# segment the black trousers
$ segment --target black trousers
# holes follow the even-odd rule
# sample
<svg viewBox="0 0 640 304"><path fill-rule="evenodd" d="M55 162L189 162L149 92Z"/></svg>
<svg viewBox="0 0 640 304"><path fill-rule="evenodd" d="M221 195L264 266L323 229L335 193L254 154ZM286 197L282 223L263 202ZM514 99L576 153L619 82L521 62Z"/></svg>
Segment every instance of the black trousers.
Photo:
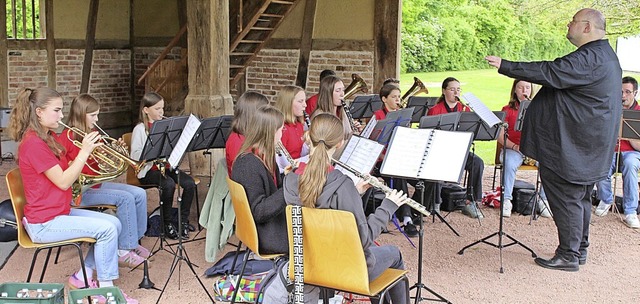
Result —
<svg viewBox="0 0 640 304"><path fill-rule="evenodd" d="M174 170L166 170L164 177L159 170L149 170L144 178L140 179L141 183L146 184L153 184L157 185L159 182L162 189L162 203L161 208L163 208L163 219L165 224L171 222L171 210L176 186L177 176ZM181 171L180 171L180 185L182 194L181 199L181 221L188 223L188 220L192 203L195 195L196 187L195 183L192 177Z"/></svg>
<svg viewBox="0 0 640 304"><path fill-rule="evenodd" d="M467 187L473 187L473 192L472 192L475 201L481 201L482 197L482 179L484 167L484 163L482 159L475 154L469 152L465 166L465 170L468 172L467 177Z"/></svg>
<svg viewBox="0 0 640 304"><path fill-rule="evenodd" d="M591 194L594 184L589 184L585 185L572 183L565 180L548 168L541 166L539 169L541 180L551 209L558 233L559 244L555 253L571 261L577 261L581 253L586 254L587 247L589 246L589 225L591 214Z"/></svg>

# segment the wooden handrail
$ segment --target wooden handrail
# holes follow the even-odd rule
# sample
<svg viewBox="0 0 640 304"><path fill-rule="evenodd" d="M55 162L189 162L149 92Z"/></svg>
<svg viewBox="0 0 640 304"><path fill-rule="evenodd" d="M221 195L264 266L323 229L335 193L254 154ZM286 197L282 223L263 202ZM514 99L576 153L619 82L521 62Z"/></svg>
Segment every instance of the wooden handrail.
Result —
<svg viewBox="0 0 640 304"><path fill-rule="evenodd" d="M171 50L180 40L182 36L187 30L187 24L185 24L167 46L154 62L149 66L145 72L140 78L137 82L139 86L142 82L148 75L150 73L154 70L167 55Z"/></svg>

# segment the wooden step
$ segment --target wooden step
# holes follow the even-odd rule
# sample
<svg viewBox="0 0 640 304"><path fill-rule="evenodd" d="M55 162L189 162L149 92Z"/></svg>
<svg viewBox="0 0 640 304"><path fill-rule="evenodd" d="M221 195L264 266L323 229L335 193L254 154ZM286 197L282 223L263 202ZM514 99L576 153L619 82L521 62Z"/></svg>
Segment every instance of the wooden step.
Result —
<svg viewBox="0 0 640 304"><path fill-rule="evenodd" d="M265 41L259 40L240 40L240 43L244 43L259 44L263 43Z"/></svg>
<svg viewBox="0 0 640 304"><path fill-rule="evenodd" d="M229 56L250 56L254 55L254 53L242 52L233 52L229 54L231 55Z"/></svg>
<svg viewBox="0 0 640 304"><path fill-rule="evenodd" d="M266 31L272 31L273 29L274 28L264 27L257 27L253 26L255 27L251 27L251 30Z"/></svg>

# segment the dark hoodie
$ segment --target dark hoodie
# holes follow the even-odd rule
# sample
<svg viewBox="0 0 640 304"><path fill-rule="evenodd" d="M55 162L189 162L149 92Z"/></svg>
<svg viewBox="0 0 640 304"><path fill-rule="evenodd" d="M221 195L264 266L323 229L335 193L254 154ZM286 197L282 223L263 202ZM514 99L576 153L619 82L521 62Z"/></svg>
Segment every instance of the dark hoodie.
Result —
<svg viewBox="0 0 640 304"><path fill-rule="evenodd" d="M385 227L398 206L390 200L385 198L375 212L366 217L363 208L361 198L352 180L347 176L337 170L333 170L328 174L326 182L322 191L316 202L316 207L324 209L332 209L348 211L354 214L359 234L364 251L368 268L370 269L376 263L375 258L370 252L369 248L377 237L381 234L383 227ZM299 196L298 188L299 174L287 174L284 179L284 197L287 204L292 205L302 205Z"/></svg>

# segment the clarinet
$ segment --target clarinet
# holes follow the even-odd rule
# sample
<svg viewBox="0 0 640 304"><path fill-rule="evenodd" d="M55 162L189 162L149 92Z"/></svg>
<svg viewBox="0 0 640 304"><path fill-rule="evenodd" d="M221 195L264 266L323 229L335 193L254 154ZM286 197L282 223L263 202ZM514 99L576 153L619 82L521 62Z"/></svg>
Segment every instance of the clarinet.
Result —
<svg viewBox="0 0 640 304"><path fill-rule="evenodd" d="M374 187L380 189L386 194L390 193L394 190L385 185L376 178L368 174L364 174L344 163L339 161L332 158L332 161L358 177L361 178ZM408 197L405 201L406 204L415 210L426 216L430 216L431 214L423 205Z"/></svg>
<svg viewBox="0 0 640 304"><path fill-rule="evenodd" d="M344 100L341 100L341 103L347 119L351 127L353 133L359 133L359 131L357 127L355 125L354 120Z"/></svg>
<svg viewBox="0 0 640 304"><path fill-rule="evenodd" d="M307 111L303 111L303 114L305 122L307 126L307 128L310 128L311 121L309 115L305 112Z"/></svg>
<svg viewBox="0 0 640 304"><path fill-rule="evenodd" d="M293 170L297 169L296 168L295 164L295 160L293 158L281 142L277 142L276 146L276 150L279 155L283 155L291 165Z"/></svg>

